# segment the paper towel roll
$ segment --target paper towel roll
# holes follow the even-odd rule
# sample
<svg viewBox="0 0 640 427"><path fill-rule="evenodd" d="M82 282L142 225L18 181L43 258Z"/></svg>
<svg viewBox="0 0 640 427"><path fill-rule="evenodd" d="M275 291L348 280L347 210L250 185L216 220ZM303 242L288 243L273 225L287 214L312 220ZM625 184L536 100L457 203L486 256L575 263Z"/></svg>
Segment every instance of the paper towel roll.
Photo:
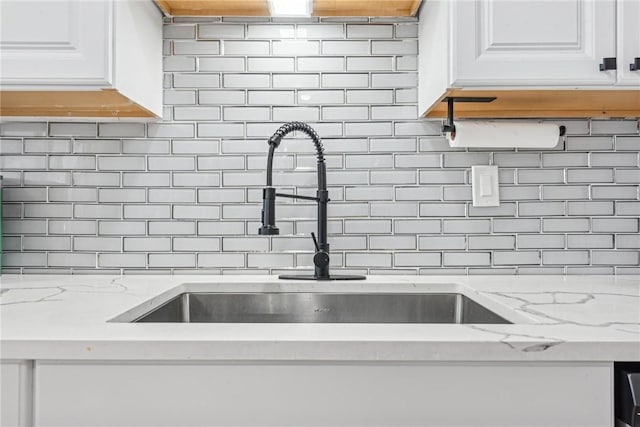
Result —
<svg viewBox="0 0 640 427"><path fill-rule="evenodd" d="M455 132L447 133L447 138L451 147L506 148L551 148L556 146L559 140L559 126L552 123L510 122L475 121L457 121L455 125Z"/></svg>

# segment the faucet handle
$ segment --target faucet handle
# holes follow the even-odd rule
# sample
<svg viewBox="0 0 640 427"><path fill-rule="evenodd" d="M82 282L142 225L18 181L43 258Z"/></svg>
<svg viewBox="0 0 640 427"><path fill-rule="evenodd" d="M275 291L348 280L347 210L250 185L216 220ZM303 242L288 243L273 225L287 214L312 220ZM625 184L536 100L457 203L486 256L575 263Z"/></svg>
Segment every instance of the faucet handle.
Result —
<svg viewBox="0 0 640 427"><path fill-rule="evenodd" d="M317 253L318 251L319 253L320 249L315 235L315 233L311 232L311 236L313 240L314 245Z"/></svg>

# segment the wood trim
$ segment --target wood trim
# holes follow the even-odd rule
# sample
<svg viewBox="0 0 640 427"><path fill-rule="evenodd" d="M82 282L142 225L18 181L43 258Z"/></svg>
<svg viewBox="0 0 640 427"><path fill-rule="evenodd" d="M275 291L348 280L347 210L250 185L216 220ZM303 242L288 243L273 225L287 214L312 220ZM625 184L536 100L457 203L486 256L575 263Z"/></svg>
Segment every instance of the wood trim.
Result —
<svg viewBox="0 0 640 427"><path fill-rule="evenodd" d="M0 91L0 117L16 117L21 116L44 117L95 117L118 118L128 117L135 118L156 118L153 113L132 101L115 90L81 91Z"/></svg>
<svg viewBox="0 0 640 427"><path fill-rule="evenodd" d="M355 16L380 17L387 16L391 17L398 16L412 16L412 9L415 5L416 0L344 0L340 1L334 0L314 0L314 5L313 16Z"/></svg>
<svg viewBox="0 0 640 427"><path fill-rule="evenodd" d="M420 8L422 1L423 0L414 0L414 2L410 9L410 15L412 16L416 16Z"/></svg>
<svg viewBox="0 0 640 427"><path fill-rule="evenodd" d="M455 118L581 118L640 117L640 90L485 90L475 90L449 89L441 98L452 96L481 97L497 97L495 101L488 103L456 103L455 108ZM432 118L446 118L446 103L437 102L430 109L423 113L423 117Z"/></svg>
<svg viewBox="0 0 640 427"><path fill-rule="evenodd" d="M174 16L269 16L269 8L266 0L154 0L158 5L167 15Z"/></svg>
<svg viewBox="0 0 640 427"><path fill-rule="evenodd" d="M171 16L172 14L170 5L164 0L155 0L155 2L159 9L166 15Z"/></svg>
<svg viewBox="0 0 640 427"><path fill-rule="evenodd" d="M160 9L169 16L270 16L267 0L154 0ZM314 16L368 16L372 17L381 16L415 16L418 10L422 0L314 0Z"/></svg>

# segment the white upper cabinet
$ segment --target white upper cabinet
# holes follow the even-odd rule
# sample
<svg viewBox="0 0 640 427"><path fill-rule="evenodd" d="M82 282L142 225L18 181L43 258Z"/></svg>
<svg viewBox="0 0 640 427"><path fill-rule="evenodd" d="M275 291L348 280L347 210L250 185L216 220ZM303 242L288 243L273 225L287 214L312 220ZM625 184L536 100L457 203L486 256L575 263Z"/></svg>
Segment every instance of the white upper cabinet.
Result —
<svg viewBox="0 0 640 427"><path fill-rule="evenodd" d="M93 1L47 1L43 2L25 1L4 1L2 7L2 13L0 35L0 48L2 52L2 73L0 77L0 84L17 87L68 85L72 86L87 85L108 85L111 79L109 65L112 49L108 39L112 18L111 9L113 5L109 2Z"/></svg>
<svg viewBox="0 0 640 427"><path fill-rule="evenodd" d="M605 57L615 57L616 47L615 20L615 0L555 0L491 0L473 1L465 0L452 2L453 27L452 49L454 65L452 80L453 85L497 86L506 85L598 85L615 83L615 72L600 72L599 65Z"/></svg>
<svg viewBox="0 0 640 427"><path fill-rule="evenodd" d="M630 66L640 55L640 0L425 0L420 12L419 49L419 92L420 110L426 117L443 117L443 110L440 100L445 96L496 97L495 101L484 106L460 104L456 111L463 117L623 117L640 115L640 71L630 70Z"/></svg>
<svg viewBox="0 0 640 427"><path fill-rule="evenodd" d="M33 115L37 116L98 117L159 117L162 111L162 14L151 0L1 0L0 29L0 54L1 116Z"/></svg>
<svg viewBox="0 0 640 427"><path fill-rule="evenodd" d="M617 62L618 78L618 84L632 86L636 88L640 88L640 0L619 0L617 4L617 13L618 17L617 24L618 58Z"/></svg>

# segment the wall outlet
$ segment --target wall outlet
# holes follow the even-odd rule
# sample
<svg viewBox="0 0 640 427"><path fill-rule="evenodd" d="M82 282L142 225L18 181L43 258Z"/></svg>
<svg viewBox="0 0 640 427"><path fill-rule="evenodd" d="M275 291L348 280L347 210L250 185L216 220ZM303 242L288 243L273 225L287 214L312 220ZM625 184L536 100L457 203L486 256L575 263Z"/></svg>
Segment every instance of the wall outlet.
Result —
<svg viewBox="0 0 640 427"><path fill-rule="evenodd" d="M499 206L498 166L472 166L472 181L473 207L482 207Z"/></svg>

